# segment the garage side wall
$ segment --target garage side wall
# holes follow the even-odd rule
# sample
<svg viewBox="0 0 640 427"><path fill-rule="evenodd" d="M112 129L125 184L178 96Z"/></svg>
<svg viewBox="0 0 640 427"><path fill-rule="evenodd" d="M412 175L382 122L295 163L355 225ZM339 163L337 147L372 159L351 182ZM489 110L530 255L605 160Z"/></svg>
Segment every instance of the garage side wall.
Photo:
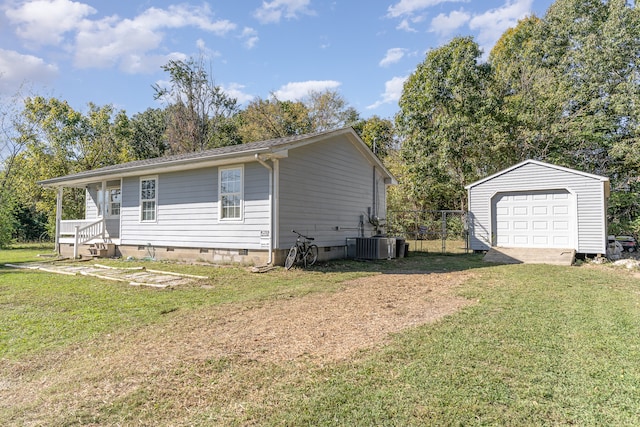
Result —
<svg viewBox="0 0 640 427"><path fill-rule="evenodd" d="M533 163L525 165L498 175L493 178L468 188L469 202L469 216L470 246L472 250L490 250L492 239L492 197L498 193L506 192L565 189L574 194L576 203L577 219L576 229L578 234L574 239L576 252L590 254L606 253L606 205L604 183L599 179L581 174Z"/></svg>

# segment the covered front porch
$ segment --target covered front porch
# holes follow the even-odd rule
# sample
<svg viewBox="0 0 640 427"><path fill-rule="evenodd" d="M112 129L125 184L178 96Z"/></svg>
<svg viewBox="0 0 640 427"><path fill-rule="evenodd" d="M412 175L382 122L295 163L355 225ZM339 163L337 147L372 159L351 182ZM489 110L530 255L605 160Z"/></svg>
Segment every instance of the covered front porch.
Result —
<svg viewBox="0 0 640 427"><path fill-rule="evenodd" d="M56 224L55 242L57 253L63 253L61 245L73 245L72 257L77 258L80 254L80 248L84 245L88 246L100 244L119 245L120 241L120 217L121 195L121 180L115 181L105 181L88 183L81 186L67 187L62 186L57 187ZM65 191L73 190L83 189L85 194L84 214L82 219L63 219L65 211L63 206L65 198ZM81 216L76 213L70 216Z"/></svg>

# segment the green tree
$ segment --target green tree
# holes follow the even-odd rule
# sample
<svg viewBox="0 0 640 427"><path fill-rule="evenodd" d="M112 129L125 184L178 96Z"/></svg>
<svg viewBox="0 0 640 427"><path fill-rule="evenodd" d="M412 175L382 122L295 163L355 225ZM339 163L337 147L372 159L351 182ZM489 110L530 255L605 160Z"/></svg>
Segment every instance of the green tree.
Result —
<svg viewBox="0 0 640 427"><path fill-rule="evenodd" d="M17 163L18 156L26 149L27 142L17 128L24 125L22 112L19 107L24 93L20 89L12 97L0 98L0 248L4 247L11 242L18 223L16 219L14 210L16 189L15 188L16 175L19 170Z"/></svg>
<svg viewBox="0 0 640 427"><path fill-rule="evenodd" d="M54 177L98 168L128 161L133 158L128 141L128 120L123 112L116 112L110 105L99 107L91 103L86 114L74 110L67 102L54 98L32 97L25 100L21 119L18 123L17 130L22 140L26 141L26 147L15 159L16 174L13 184L13 192L16 205L25 212L43 213L48 216L51 231L55 216L55 194L38 186L37 181ZM82 188L75 191L65 191L63 204L65 208L63 215L67 218L80 218L84 212L84 192Z"/></svg>
<svg viewBox="0 0 640 427"><path fill-rule="evenodd" d="M383 119L375 115L367 119L358 121L352 125L354 129L362 139L377 156L382 159L386 158L390 152L396 148L398 144L396 139L394 126L392 121L388 119Z"/></svg>
<svg viewBox="0 0 640 427"><path fill-rule="evenodd" d="M492 50L489 59L493 74L492 92L496 100L497 114L498 118L494 130L494 152L499 152L492 167L497 170L527 159L548 160L557 163L564 155L560 142L562 133L558 129L563 120L562 111L565 102L559 76L561 72L553 58L558 55L548 55L542 47L550 35L544 21L532 15L519 22L515 28L509 29L504 33Z"/></svg>
<svg viewBox="0 0 640 427"><path fill-rule="evenodd" d="M203 57L197 59L191 58L185 61L177 60L171 60L161 68L169 74L171 85L167 88L154 84L155 98L166 102L167 125L166 137L172 153L193 152L228 145L238 144L240 140L235 131L235 122L234 117L238 110L237 100L227 95L220 86L215 85L210 75L206 70Z"/></svg>
<svg viewBox="0 0 640 427"><path fill-rule="evenodd" d="M272 139L295 135L300 135L308 133L312 131L312 126L309 117L309 112L307 108L302 102L282 101L277 98L275 94L271 94L270 99L265 100L258 97L251 102L240 115L240 123L239 132L243 142L248 142Z"/></svg>
<svg viewBox="0 0 640 427"><path fill-rule="evenodd" d="M341 128L354 123L359 120L359 114L354 108L349 106L343 96L336 91L328 90L323 91L311 91L303 101L308 110L309 118L313 132L318 132L331 130Z"/></svg>
<svg viewBox="0 0 640 427"><path fill-rule="evenodd" d="M140 160L145 159L160 157L169 151L169 147L166 134L167 126L167 117L166 110L149 108L143 112L133 115L130 120L131 135L129 141L131 149L135 158Z"/></svg>
<svg viewBox="0 0 640 427"><path fill-rule="evenodd" d="M610 176L613 190L631 193L631 197L612 197L611 222L630 221L629 213L634 211L627 201L637 200L639 187L637 180L640 164L638 133L640 102L638 63L640 56L640 22L637 8L623 0L557 0L542 20L534 17L521 21L515 29L506 32L493 50L490 58L496 84L494 89L501 100L503 146L512 148L518 159L535 158L593 173Z"/></svg>
<svg viewBox="0 0 640 427"><path fill-rule="evenodd" d="M566 142L564 146L568 152L564 161L585 171L607 174L622 172L614 163L610 155L610 150L621 143L624 147L636 139L638 116L638 65L640 50L640 23L637 10L622 0L612 0L605 2L597 0L558 0L549 10L545 18L550 32L556 34L548 39L549 51L562 53L558 63L564 100L561 130Z"/></svg>
<svg viewBox="0 0 640 427"><path fill-rule="evenodd" d="M409 168L407 176L409 188L418 209L465 209L467 197L463 186L484 174L489 163L491 128L493 120L491 93L489 89L492 77L490 66L480 62L481 52L477 44L469 37L454 39L446 45L428 52L426 58L406 82L399 102L400 110L396 118L396 125L402 141L401 153Z"/></svg>

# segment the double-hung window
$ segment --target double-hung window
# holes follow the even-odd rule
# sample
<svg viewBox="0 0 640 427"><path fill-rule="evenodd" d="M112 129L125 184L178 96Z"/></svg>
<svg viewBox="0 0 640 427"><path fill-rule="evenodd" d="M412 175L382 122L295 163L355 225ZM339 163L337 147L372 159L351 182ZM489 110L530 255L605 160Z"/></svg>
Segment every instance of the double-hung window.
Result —
<svg viewBox="0 0 640 427"><path fill-rule="evenodd" d="M219 168L219 191L220 199L219 218L222 220L241 220L243 211L242 207L243 201L243 169L241 166L230 168Z"/></svg>
<svg viewBox="0 0 640 427"><path fill-rule="evenodd" d="M140 179L140 220L143 222L151 222L156 221L157 213L157 177L146 177Z"/></svg>

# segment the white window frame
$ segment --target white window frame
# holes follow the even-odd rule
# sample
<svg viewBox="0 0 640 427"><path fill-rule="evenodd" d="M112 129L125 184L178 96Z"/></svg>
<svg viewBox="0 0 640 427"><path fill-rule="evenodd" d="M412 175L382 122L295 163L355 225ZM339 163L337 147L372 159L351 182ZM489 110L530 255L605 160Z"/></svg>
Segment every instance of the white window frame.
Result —
<svg viewBox="0 0 640 427"><path fill-rule="evenodd" d="M244 217L244 165L234 165L236 166L220 167L218 170L218 216L219 221L230 222L238 222L243 221ZM239 191L235 192L229 192L223 193L223 184L222 180L224 171L230 171L233 170L240 170L240 178ZM235 196L239 197L239 215L232 217L224 217L223 197L227 195Z"/></svg>
<svg viewBox="0 0 640 427"><path fill-rule="evenodd" d="M158 210L158 192L159 184L157 175L155 176L150 176L140 177L139 182L139 218L140 222L147 223L153 223L157 222ZM142 199L142 185L144 181L150 181L155 180L155 184L154 199ZM154 204L153 219L143 219L144 209L144 202L149 202L153 200Z"/></svg>
<svg viewBox="0 0 640 427"><path fill-rule="evenodd" d="M112 191L116 190L120 190L120 200L122 196L121 186L112 186L114 185L106 187L104 191L101 186L97 186L96 195L97 214L98 218L118 218L121 214L113 214L113 207L114 203L111 197ZM117 202L118 206L119 212L121 208L121 201ZM103 210L103 205L106 209L106 216Z"/></svg>
<svg viewBox="0 0 640 427"><path fill-rule="evenodd" d="M107 189L108 201L108 216L116 218L120 216L122 205L122 191L121 187L111 187ZM112 201L112 193L115 189L119 191L120 201L116 202ZM114 206L116 203L118 206L118 212L116 215L114 212Z"/></svg>

